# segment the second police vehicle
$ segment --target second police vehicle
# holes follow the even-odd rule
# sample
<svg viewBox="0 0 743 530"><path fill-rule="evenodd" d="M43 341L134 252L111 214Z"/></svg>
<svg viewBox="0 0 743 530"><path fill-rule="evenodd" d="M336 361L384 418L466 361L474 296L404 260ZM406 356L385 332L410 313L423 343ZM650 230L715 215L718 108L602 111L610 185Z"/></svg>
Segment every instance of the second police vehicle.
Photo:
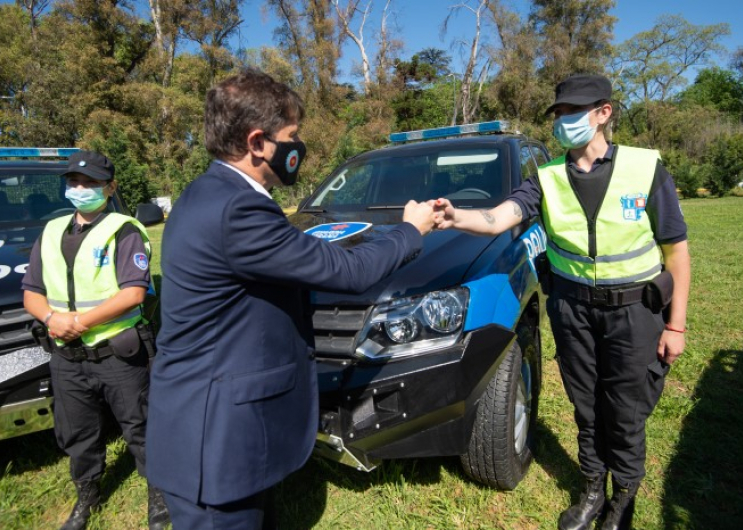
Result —
<svg viewBox="0 0 743 530"><path fill-rule="evenodd" d="M34 243L50 220L73 213L76 209L65 197L65 180L62 176L68 166L66 158L79 149L73 148L45 148L20 147L16 148L0 148L0 440L53 428L52 404L54 392L50 381L49 360L51 355L37 346L32 335L33 317L24 310L22 282ZM146 227L163 221L163 212L157 205L148 203L137 205L135 216ZM108 202L107 211L129 215L129 210L117 190Z"/></svg>
<svg viewBox="0 0 743 530"><path fill-rule="evenodd" d="M540 319L544 302L536 274L535 259L546 247L546 234L537 218L495 238L476 236L453 230L436 231L425 238L422 254L361 295L313 292L313 317L319 378L321 416L315 452L368 472L385 459L459 455L466 473L478 481L502 489L515 489L531 463L541 379ZM341 164L289 218L298 228L339 245L353 246L399 223L405 203L446 197L458 208L493 208L550 158L545 146L520 134L504 132L506 124L497 121L394 134L389 139L396 145L360 154Z"/></svg>

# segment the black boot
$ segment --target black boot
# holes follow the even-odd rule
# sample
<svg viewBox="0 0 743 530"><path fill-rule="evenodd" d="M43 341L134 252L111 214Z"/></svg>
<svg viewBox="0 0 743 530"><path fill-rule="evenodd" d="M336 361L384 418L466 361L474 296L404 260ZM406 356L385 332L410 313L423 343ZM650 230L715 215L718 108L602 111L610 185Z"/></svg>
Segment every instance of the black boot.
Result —
<svg viewBox="0 0 743 530"><path fill-rule="evenodd" d="M581 495L578 504L571 506L560 515L558 526L559 530L587 530L602 512L606 498L606 473L593 477L587 477L585 489Z"/></svg>
<svg viewBox="0 0 743 530"><path fill-rule="evenodd" d="M153 486L148 485L148 525L150 530L163 530L170 521L169 515L165 501L162 492Z"/></svg>
<svg viewBox="0 0 743 530"><path fill-rule="evenodd" d="M78 494L78 499L69 517L60 530L81 530L85 529L91 513L99 508L100 500L100 486L98 481L85 481L81 482L75 482L75 486Z"/></svg>
<svg viewBox="0 0 743 530"><path fill-rule="evenodd" d="M612 488L613 492L605 520L600 530L630 530L634 513L635 499L639 486L639 482L630 484L624 487L619 484L612 478Z"/></svg>

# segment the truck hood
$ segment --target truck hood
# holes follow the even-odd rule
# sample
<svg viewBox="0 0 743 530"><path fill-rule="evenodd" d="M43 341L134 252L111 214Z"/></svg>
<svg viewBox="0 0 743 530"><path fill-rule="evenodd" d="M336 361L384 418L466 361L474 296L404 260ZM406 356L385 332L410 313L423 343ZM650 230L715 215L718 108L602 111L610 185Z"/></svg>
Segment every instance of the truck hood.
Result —
<svg viewBox="0 0 743 530"><path fill-rule="evenodd" d="M21 288L21 282L29 261L30 253L34 243L43 229L43 223L38 226L6 227L0 226L0 307L17 306L22 304L23 294Z"/></svg>
<svg viewBox="0 0 743 530"><path fill-rule="evenodd" d="M422 294L432 291L446 289L460 285L466 276L470 266L483 251L493 242L493 238L476 236L453 230L434 232L424 237L422 251L420 255L363 293L356 295L321 292L313 292L313 303L320 305L369 305L387 301L391 299ZM329 223L359 222L372 224L371 228L357 235L330 243L350 248L385 233L401 222L402 209L379 211L351 212L304 213L300 212L289 216L290 222L303 231L322 224Z"/></svg>

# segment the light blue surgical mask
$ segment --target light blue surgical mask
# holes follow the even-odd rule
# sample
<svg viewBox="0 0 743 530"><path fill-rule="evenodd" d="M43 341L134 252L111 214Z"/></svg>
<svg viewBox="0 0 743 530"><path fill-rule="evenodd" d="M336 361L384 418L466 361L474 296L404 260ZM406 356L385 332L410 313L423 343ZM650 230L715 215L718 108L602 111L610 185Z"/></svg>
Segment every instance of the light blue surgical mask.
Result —
<svg viewBox="0 0 743 530"><path fill-rule="evenodd" d="M561 146L567 149L572 149L582 147L589 143L593 138L596 132L596 127L591 127L589 120L589 114L599 108L561 116L554 121L553 128L553 135L557 139Z"/></svg>
<svg viewBox="0 0 743 530"><path fill-rule="evenodd" d="M87 188L71 187L67 185L65 193L65 197L72 202L75 207L82 212L87 213L93 212L97 210L106 203L107 199L104 193L104 187L93 187Z"/></svg>

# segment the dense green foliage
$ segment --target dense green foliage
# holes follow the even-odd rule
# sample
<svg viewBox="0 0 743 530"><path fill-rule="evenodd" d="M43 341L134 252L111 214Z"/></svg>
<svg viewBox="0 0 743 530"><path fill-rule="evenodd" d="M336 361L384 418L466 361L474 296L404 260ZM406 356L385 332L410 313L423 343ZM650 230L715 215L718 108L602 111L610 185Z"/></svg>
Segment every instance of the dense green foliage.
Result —
<svg viewBox="0 0 743 530"><path fill-rule="evenodd" d="M518 12L502 0L466 0L450 7L450 14L472 21L472 40L460 44L459 61L441 49L427 48L404 57L404 34L386 21L395 15L396 0L385 4L376 26L363 15L365 6L360 0L269 0L264 7L278 19L274 46L233 49L234 38L247 22L240 17L252 5L247 0L201 1L177 0L31 0L0 4L0 146L77 146L102 150L115 161L124 197L132 204L160 194L175 196L208 165L210 159L203 146L203 97L213 83L247 65L259 67L295 88L306 101L307 115L301 133L310 150L297 186L274 192L282 205L294 205L340 162L358 152L383 145L391 131L445 126L454 123L500 119L556 148L544 109L551 103L555 82L575 72L604 72L614 81L621 118L615 132L615 141L660 149L685 196L694 196L701 186L720 196L741 180L739 151L743 114L743 49L734 50L728 70L712 62L723 50L719 39L730 32L727 24L695 25L676 15L665 15L626 42L611 46L614 0L532 0L526 13ZM358 86L340 82L339 63L342 52L360 54L362 81ZM363 40L362 29L376 37L374 51ZM695 81L685 88L686 75L699 68Z"/></svg>

